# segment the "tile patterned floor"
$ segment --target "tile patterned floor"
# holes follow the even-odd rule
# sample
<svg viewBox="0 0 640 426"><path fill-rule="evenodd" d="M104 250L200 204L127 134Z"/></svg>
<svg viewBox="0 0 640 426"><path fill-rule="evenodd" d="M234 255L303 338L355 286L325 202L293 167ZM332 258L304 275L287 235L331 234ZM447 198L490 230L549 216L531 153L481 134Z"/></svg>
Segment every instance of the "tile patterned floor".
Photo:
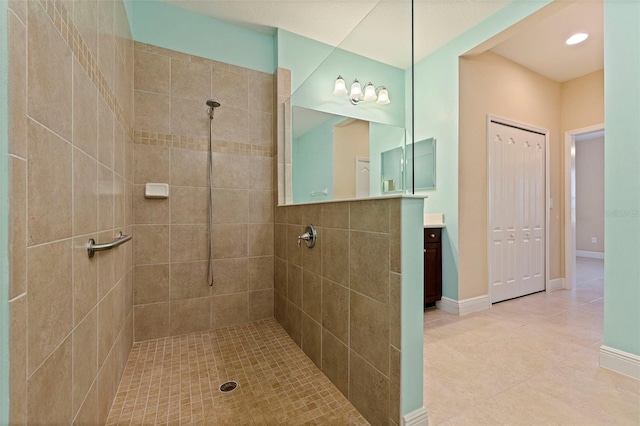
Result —
<svg viewBox="0 0 640 426"><path fill-rule="evenodd" d="M294 343L274 319L270 319L244 325L174 337L136 343L133 348L107 422L108 425L158 425L162 424L181 425L348 425L364 425L368 424L348 401ZM218 385L230 380L237 381L240 386L230 393L219 392Z"/></svg>
<svg viewBox="0 0 640 426"><path fill-rule="evenodd" d="M451 315L437 309L425 312L424 402L429 414L430 424L463 425L533 424L540 425L560 424L581 425L640 425L640 382L599 367L599 347L602 343L603 325L603 260L578 258L576 289L541 293L497 304L490 309L461 317Z"/></svg>

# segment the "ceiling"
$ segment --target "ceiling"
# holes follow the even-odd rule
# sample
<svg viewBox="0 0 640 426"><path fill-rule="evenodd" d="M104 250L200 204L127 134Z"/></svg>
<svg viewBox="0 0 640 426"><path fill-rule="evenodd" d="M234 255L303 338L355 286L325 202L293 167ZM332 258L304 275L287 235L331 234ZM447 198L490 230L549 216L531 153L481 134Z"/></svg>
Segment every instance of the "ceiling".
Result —
<svg viewBox="0 0 640 426"><path fill-rule="evenodd" d="M167 3L267 34L274 34L277 27L403 69L411 65L410 1L404 0L161 0ZM529 25L504 42L492 48L494 52L556 81L563 82L603 68L603 13L602 0L578 0L533 25ZM420 60L475 25L509 4L512 0L414 0L415 32L415 61ZM585 42L574 46L566 46L564 41L575 32L587 32L591 35Z"/></svg>
<svg viewBox="0 0 640 426"><path fill-rule="evenodd" d="M569 5L490 50L532 70L559 82L567 81L604 68L603 15L603 1L578 1ZM589 33L589 38L582 43L571 46L565 44L566 39L578 32Z"/></svg>

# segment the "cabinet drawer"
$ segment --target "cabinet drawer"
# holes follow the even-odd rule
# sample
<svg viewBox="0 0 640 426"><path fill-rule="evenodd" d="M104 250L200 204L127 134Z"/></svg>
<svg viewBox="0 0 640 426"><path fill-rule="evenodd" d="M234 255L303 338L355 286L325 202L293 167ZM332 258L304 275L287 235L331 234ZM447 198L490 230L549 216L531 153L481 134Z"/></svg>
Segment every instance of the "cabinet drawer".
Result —
<svg viewBox="0 0 640 426"><path fill-rule="evenodd" d="M439 243L441 240L441 229L439 228L425 228L424 231L424 244L433 243Z"/></svg>

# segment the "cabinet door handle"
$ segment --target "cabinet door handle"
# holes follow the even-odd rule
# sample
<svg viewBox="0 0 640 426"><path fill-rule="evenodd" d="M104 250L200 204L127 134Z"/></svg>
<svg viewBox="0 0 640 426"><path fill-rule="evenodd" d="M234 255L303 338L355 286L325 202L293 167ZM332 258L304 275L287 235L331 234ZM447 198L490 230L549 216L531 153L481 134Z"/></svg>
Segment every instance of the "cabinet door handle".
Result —
<svg viewBox="0 0 640 426"><path fill-rule="evenodd" d="M423 253L426 253L426 249L423 249Z"/></svg>
<svg viewBox="0 0 640 426"><path fill-rule="evenodd" d="M435 238L436 236L436 234L432 233L431 235L430 233L430 238Z"/></svg>

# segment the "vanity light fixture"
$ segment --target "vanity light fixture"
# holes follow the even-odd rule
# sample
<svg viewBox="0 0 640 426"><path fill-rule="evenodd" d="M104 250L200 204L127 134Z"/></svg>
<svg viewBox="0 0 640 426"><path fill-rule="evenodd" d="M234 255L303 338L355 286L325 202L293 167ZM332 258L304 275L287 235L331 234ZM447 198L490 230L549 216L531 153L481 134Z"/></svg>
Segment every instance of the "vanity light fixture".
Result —
<svg viewBox="0 0 640 426"><path fill-rule="evenodd" d="M365 85L363 90L362 86L359 81L355 78L348 91L347 88L346 83L342 76L338 76L335 82L333 94L336 96L342 96L347 95L350 101L353 105L357 105L361 102L377 101L375 102L380 105L385 105L390 103L390 100L388 90L383 86L376 87L370 82Z"/></svg>
<svg viewBox="0 0 640 426"><path fill-rule="evenodd" d="M567 39L565 43L568 45L575 45L580 43L584 41L588 38L588 34L584 33L576 33Z"/></svg>

